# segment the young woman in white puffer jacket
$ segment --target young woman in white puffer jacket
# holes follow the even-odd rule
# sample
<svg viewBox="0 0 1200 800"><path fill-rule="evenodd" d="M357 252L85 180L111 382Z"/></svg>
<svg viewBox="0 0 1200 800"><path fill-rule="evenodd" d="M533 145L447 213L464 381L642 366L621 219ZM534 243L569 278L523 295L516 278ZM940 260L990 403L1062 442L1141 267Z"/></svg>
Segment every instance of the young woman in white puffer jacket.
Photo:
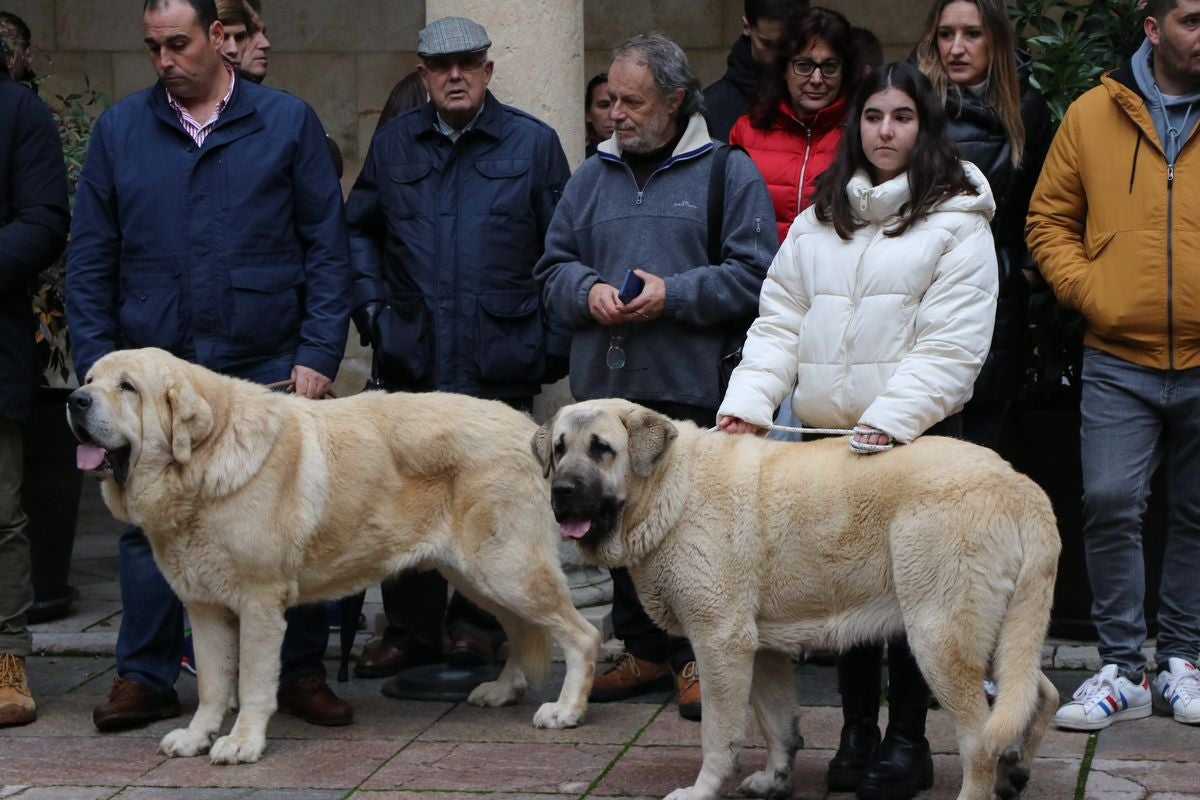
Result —
<svg viewBox="0 0 1200 800"><path fill-rule="evenodd" d="M944 109L926 78L912 65L896 63L883 66L859 86L836 161L819 179L814 204L794 221L760 291L760 310L718 413L718 426L730 433L763 433L790 390L792 412L808 427L856 429L851 449L869 453L893 442L907 443L926 432L961 435L960 416L991 343L998 290L996 257L990 222L996 208L985 176L970 163L961 162L946 132ZM860 646L838 657L844 720L841 744L829 767L829 786L834 791L856 791L859 798L909 798L932 783L932 760L924 732L929 693L903 638L889 642L889 726L881 743L878 727L882 647Z"/></svg>

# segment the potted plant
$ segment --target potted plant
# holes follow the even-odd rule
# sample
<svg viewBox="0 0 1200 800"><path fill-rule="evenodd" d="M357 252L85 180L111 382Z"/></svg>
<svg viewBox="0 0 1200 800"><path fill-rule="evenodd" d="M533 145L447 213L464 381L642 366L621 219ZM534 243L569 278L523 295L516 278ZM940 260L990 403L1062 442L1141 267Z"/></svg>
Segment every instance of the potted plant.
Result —
<svg viewBox="0 0 1200 800"><path fill-rule="evenodd" d="M1020 470L1036 480L1052 499L1063 543L1050 633L1063 637L1091 639L1096 635L1090 620L1091 597L1082 542L1082 492L1079 433L1084 321L1077 312L1062 308L1044 284L1032 291L1029 309L1030 332L1033 345L1024 388L1009 421L1012 427L1005 456ZM1098 83L1101 75L1118 66L1140 46L1143 36L1140 0L1011 0L1010 12L1018 42L1033 58L1032 84L1042 93L1057 125L1071 102ZM1155 618L1165 516L1162 501L1162 483L1159 475L1152 484L1151 502L1144 523L1147 578L1146 609L1148 622Z"/></svg>
<svg viewBox="0 0 1200 800"><path fill-rule="evenodd" d="M64 295L66 254L40 274L31 304L39 322L35 340L43 361L43 382L24 444L24 478L22 484L22 504L29 518L28 536L31 545L34 603L27 615L31 622L42 622L65 615L78 593L68 582L82 478L74 462L75 441L65 421L65 401L76 381L71 369L69 332L66 323ZM67 171L70 201L74 202L75 186L86 154L94 114L107 105L107 99L88 84L84 92L56 96L51 108L62 140Z"/></svg>

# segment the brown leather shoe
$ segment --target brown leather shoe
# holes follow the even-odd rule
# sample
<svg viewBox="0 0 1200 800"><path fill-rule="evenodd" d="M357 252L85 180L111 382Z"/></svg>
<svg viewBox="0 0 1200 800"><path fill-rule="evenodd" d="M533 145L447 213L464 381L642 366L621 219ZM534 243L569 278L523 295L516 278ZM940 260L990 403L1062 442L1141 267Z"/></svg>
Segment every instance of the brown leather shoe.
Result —
<svg viewBox="0 0 1200 800"><path fill-rule="evenodd" d="M159 720L178 716L181 712L177 694L174 689L156 692L149 687L133 679L118 677L114 677L106 702L95 707L92 714L94 726L101 731L112 731L137 727Z"/></svg>
<svg viewBox="0 0 1200 800"><path fill-rule="evenodd" d="M0 653L0 727L5 727L29 724L36 720L36 705L29 690L25 669L25 659L9 652Z"/></svg>
<svg viewBox="0 0 1200 800"><path fill-rule="evenodd" d="M479 666L492 664L496 660L497 646L487 638L469 633L459 633L451 638L446 658L447 663L456 667Z"/></svg>
<svg viewBox="0 0 1200 800"><path fill-rule="evenodd" d="M365 647L354 668L354 675L363 678L377 678L391 676L406 668L440 662L442 658L440 647L429 646L411 634L407 634L395 645L381 641Z"/></svg>
<svg viewBox="0 0 1200 800"><path fill-rule="evenodd" d="M643 660L627 652L621 655L614 667L596 678L589 695L589 702L612 702L647 693L670 690L673 685L673 677L667 662L655 662Z"/></svg>
<svg viewBox="0 0 1200 800"><path fill-rule="evenodd" d="M327 726L341 726L353 723L353 710L350 704L336 696L323 678L316 676L308 676L299 679L290 685L279 689L277 696L278 712L296 716L311 724Z"/></svg>
<svg viewBox="0 0 1200 800"><path fill-rule="evenodd" d="M676 682L679 712L682 718L697 722L701 721L701 687L696 662L692 661L687 663L676 677Z"/></svg>

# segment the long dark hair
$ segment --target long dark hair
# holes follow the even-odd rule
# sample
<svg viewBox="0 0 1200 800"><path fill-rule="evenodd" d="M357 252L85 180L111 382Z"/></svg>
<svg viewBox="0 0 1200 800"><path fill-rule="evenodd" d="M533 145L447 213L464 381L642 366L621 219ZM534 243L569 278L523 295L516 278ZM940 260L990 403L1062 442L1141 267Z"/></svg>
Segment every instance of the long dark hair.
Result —
<svg viewBox="0 0 1200 800"><path fill-rule="evenodd" d="M818 39L824 40L844 63L838 97L850 97L853 93L860 75L860 56L855 46L850 24L842 14L825 7L799 8L784 19L784 30L773 65L765 71L750 117L752 127L762 130L770 129L779 113L780 102L792 99L787 84L787 71L791 69L790 60Z"/></svg>
<svg viewBox="0 0 1200 800"><path fill-rule="evenodd" d="M908 95L915 103L919 126L916 142L906 169L910 197L896 226L884 232L888 236L899 236L944 199L960 194L978 194L962 167L956 145L947 136L945 111L927 78L913 65L903 62L893 62L882 66L864 79L857 89L837 155L832 165L818 176L814 197L815 214L819 221L833 224L839 236L845 240L867 223L856 216L846 191L847 184L857 171L864 170L874 178L876 172L862 148L861 123L862 110L871 95L894 88Z"/></svg>

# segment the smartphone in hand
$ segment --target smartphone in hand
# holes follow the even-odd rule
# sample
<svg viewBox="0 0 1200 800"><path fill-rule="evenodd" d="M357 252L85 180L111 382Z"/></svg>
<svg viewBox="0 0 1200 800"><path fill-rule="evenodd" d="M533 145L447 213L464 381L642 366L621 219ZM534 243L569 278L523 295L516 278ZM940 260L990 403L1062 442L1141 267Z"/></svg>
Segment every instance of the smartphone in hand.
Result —
<svg viewBox="0 0 1200 800"><path fill-rule="evenodd" d="M622 303L627 304L637 297L642 291L644 287L644 280L631 269L626 272L619 289L618 298Z"/></svg>

